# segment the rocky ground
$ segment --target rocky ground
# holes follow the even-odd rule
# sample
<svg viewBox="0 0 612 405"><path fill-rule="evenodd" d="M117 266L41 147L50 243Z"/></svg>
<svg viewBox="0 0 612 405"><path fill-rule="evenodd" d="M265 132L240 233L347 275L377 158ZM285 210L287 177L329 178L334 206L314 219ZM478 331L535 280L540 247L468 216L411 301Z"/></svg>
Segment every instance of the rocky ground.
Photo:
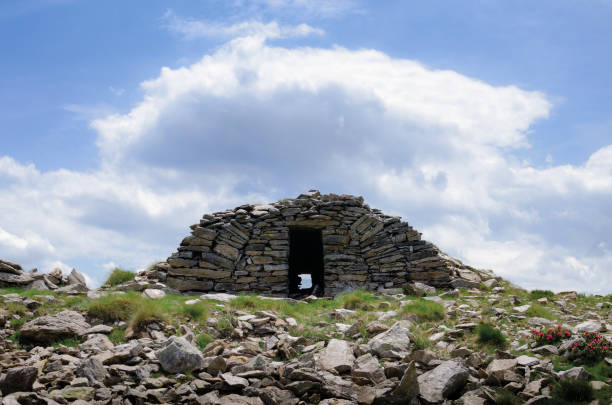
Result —
<svg viewBox="0 0 612 405"><path fill-rule="evenodd" d="M440 291L417 283L407 291L355 292L338 296L334 300L311 297L300 300L269 298L251 295L208 294L193 297L175 294L160 282L120 271L108 282L115 285L86 293L77 271L68 277L56 272L50 286L41 275L25 272L10 262L1 262L0 278L7 287L9 278L30 281L0 290L0 385L2 404L157 404L168 403L203 404L505 404L588 403L609 404L612 396L612 312L612 297L586 296L573 293L554 294L547 291L525 291L499 279L490 279L478 288ZM25 289L35 280L44 280L32 289Z"/></svg>

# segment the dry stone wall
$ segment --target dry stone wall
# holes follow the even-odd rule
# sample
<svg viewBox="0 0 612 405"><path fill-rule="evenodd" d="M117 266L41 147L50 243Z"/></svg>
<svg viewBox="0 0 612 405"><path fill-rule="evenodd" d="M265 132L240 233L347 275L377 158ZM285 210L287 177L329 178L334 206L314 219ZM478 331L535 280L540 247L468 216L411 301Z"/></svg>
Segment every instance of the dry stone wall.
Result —
<svg viewBox="0 0 612 405"><path fill-rule="evenodd" d="M325 295L332 296L344 291L360 288L375 290L405 287L409 283L416 281L439 287L457 286L454 277L462 265L440 252L436 246L421 239L421 234L399 218L382 214L379 210L370 208L361 197L331 194L322 195L314 190L293 199L288 199L265 205L247 204L234 209L203 216L199 223L191 226L192 234L184 238L178 250L162 264L158 265L157 270L163 272L168 286L180 291L245 291L284 295L288 293L289 275L289 233L291 227L321 229L323 246Z"/></svg>

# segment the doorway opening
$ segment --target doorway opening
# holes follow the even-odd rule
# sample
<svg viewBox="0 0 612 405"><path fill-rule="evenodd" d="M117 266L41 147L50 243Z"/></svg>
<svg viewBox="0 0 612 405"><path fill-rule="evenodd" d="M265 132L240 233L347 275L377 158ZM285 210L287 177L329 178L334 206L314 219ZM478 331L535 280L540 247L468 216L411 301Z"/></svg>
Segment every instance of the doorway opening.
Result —
<svg viewBox="0 0 612 405"><path fill-rule="evenodd" d="M323 250L322 235L321 230L316 229L296 228L290 228L289 233L290 250L289 257L289 294L309 294L322 295L324 291L324 271Z"/></svg>

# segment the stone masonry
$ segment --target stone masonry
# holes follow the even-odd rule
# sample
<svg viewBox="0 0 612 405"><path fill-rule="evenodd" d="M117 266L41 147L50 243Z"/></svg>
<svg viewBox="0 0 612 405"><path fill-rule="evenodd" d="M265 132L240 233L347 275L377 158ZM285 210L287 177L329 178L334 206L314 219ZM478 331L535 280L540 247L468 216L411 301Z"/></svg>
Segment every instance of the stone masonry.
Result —
<svg viewBox="0 0 612 405"><path fill-rule="evenodd" d="M156 267L159 272L163 272L168 286L180 291L254 292L287 296L289 280L289 233L291 228L321 229L324 267L324 295L333 296L339 293L360 288L371 290L402 288L415 281L442 288L471 286L480 280L465 280L460 273L471 273L466 266L442 253L435 245L421 239L421 234L397 217L385 215L363 203L363 198L350 195L322 194L313 190L294 199L286 199L270 204L245 204L234 209L203 216L199 223L191 226L191 234L182 240L177 252Z"/></svg>

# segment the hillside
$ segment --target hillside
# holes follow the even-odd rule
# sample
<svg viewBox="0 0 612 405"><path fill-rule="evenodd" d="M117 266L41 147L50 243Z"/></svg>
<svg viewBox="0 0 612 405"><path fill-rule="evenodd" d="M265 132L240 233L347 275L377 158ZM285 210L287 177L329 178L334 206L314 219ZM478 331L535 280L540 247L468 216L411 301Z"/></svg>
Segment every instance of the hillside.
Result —
<svg viewBox="0 0 612 405"><path fill-rule="evenodd" d="M6 288L0 291L0 387L3 404L149 404L172 403L203 404L427 404L611 403L612 391L612 298L545 291L526 292L497 277L472 289L440 290L416 283L409 292L377 293L361 291L338 295L335 299L311 297L299 300L250 295L210 294L191 296L164 293L165 285L118 269L109 280L112 284L95 291L73 293Z"/></svg>

